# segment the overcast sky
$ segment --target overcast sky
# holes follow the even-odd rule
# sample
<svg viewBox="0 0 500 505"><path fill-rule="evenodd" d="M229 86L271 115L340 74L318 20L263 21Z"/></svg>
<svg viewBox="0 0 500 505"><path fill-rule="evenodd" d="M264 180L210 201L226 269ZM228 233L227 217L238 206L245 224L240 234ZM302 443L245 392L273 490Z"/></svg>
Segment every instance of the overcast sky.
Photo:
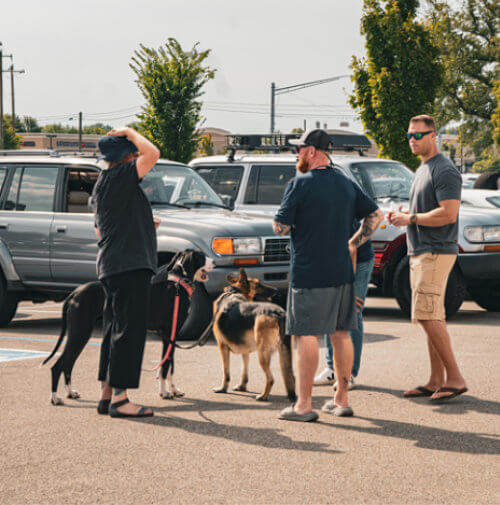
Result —
<svg viewBox="0 0 500 505"><path fill-rule="evenodd" d="M22 2L2 2L0 21L0 37L4 54L13 54L15 68L27 70L15 78L16 114L36 116L41 123L66 122L82 110L85 124L99 121L118 126L131 122L143 101L128 63L140 44L157 48L170 37L175 37L186 50L199 41L201 50L212 49L208 64L217 70L215 78L205 87L204 106L205 126L224 128L233 132L268 132L270 127L269 111L271 81L280 87L351 73L349 67L353 55L363 56L365 43L360 33L362 0L232 0L107 0L79 2L56 0L26 0ZM286 132L295 127L302 127L306 118L308 128L318 121L334 129L343 121L349 121L349 129L360 131L361 125L348 105L347 97L352 88L351 80L344 79L277 97L276 129ZM10 114L10 74L4 74L4 111ZM4 70L10 66L10 60L4 57Z"/></svg>

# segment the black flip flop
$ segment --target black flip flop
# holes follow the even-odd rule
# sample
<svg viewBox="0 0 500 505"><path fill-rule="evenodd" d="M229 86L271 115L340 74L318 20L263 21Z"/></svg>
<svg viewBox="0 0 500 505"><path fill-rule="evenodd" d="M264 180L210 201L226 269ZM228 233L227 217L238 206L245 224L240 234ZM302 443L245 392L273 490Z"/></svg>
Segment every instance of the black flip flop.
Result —
<svg viewBox="0 0 500 505"><path fill-rule="evenodd" d="M109 414L109 408L111 401L110 399L103 399L98 402L97 411L100 415L105 415Z"/></svg>
<svg viewBox="0 0 500 505"><path fill-rule="evenodd" d="M419 393L415 393L407 394L405 393L403 394L404 398L426 397L430 397L435 391L429 389L422 386L417 386L419 387L413 388Z"/></svg>
<svg viewBox="0 0 500 505"><path fill-rule="evenodd" d="M436 392L436 393L445 392L449 392L453 394L445 396L434 398L435 399L431 398L428 400L433 403L439 403L448 401L468 391L467 387L462 388L446 387L440 387Z"/></svg>
<svg viewBox="0 0 500 505"><path fill-rule="evenodd" d="M154 415L152 410L148 412L149 407L141 407L139 411L135 414L121 413L123 412L118 411L118 407L122 406L130 402L127 397L126 399L116 402L110 404L109 409L109 416L116 418L131 418L146 417L150 417Z"/></svg>

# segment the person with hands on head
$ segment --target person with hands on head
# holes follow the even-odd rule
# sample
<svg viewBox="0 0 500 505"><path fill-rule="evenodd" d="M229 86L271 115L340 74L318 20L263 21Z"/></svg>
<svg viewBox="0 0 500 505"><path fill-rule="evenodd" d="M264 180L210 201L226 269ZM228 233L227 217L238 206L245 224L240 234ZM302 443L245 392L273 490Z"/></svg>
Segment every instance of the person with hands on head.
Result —
<svg viewBox="0 0 500 505"><path fill-rule="evenodd" d="M273 221L274 232L278 235L291 234L291 257L290 280L287 305L286 333L297 337L298 395L297 402L280 413L279 418L283 420L309 422L318 419L318 414L312 410L312 391L314 375L318 364L318 338L322 335L329 334L333 344L335 369L339 384L334 398L323 406L322 410L338 416L353 416L353 411L349 405L347 393L353 360L353 350L348 331L357 328L354 282L354 272L356 249L372 235L383 216L374 201L366 195L358 185L333 168L328 154L331 144L330 137L323 129L307 130L299 139L289 141L297 147L297 169L300 173L286 187L280 207ZM363 221L361 227L350 239L355 218Z"/></svg>
<svg viewBox="0 0 500 505"><path fill-rule="evenodd" d="M420 324L426 333L430 365L430 376L426 383L404 392L405 398L428 396L431 402L441 402L449 400L467 391L467 387L454 355L446 323L444 302L447 283L458 253L458 218L461 196L461 175L451 161L438 151L436 140L436 128L434 119L427 115L414 116L410 121L407 136L411 151L421 158L422 163L416 172L410 192L409 211L388 212L388 221L395 226L406 226L408 251L410 258L410 280L412 292L412 321Z"/></svg>
<svg viewBox="0 0 500 505"><path fill-rule="evenodd" d="M138 388L145 343L150 280L157 267L156 229L159 225L159 219L153 218L151 206L140 184L141 180L155 165L160 155L159 150L148 140L133 129L126 127L113 129L104 137L99 140L102 170L94 187L92 198L95 215L95 224L98 240L97 273L104 287L106 296L103 317L103 340L101 348L98 379L101 383L101 393L97 411L101 414L109 414L113 417L144 417L153 415L152 409L139 406L129 401L127 389Z"/></svg>

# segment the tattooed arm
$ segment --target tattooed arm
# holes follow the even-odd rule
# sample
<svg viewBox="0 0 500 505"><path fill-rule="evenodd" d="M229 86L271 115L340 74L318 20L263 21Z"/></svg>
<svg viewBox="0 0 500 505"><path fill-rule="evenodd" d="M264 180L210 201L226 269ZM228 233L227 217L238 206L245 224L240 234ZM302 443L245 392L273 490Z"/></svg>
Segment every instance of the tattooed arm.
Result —
<svg viewBox="0 0 500 505"><path fill-rule="evenodd" d="M273 220L273 230L275 234L280 236L289 234L291 227L290 225L286 225L277 221Z"/></svg>
<svg viewBox="0 0 500 505"><path fill-rule="evenodd" d="M376 230L381 221L383 220L384 216L381 210L377 209L376 211L368 215L364 220L361 226L357 232L352 236L349 242L349 246L357 249L360 246L368 240L369 240Z"/></svg>

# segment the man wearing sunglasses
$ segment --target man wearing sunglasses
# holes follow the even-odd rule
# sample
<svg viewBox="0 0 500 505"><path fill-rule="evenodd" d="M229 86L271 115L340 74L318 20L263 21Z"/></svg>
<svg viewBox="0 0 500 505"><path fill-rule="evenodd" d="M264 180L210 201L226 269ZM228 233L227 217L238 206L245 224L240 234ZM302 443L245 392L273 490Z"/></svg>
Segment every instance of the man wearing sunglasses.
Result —
<svg viewBox="0 0 500 505"><path fill-rule="evenodd" d="M444 301L447 283L458 253L458 216L461 194L461 176L451 161L438 151L436 143L436 127L433 117L426 115L414 116L410 121L407 137L412 152L421 158L422 163L416 172L410 193L409 212L388 212L388 219L391 224L398 226L407 226L407 242L410 259L410 279L412 291L412 321L420 324L426 332L430 362L430 377L425 384L406 391L403 395L407 398L429 396L431 402L441 402L449 400L467 391L466 383L459 369L452 349L450 336L446 327Z"/></svg>

